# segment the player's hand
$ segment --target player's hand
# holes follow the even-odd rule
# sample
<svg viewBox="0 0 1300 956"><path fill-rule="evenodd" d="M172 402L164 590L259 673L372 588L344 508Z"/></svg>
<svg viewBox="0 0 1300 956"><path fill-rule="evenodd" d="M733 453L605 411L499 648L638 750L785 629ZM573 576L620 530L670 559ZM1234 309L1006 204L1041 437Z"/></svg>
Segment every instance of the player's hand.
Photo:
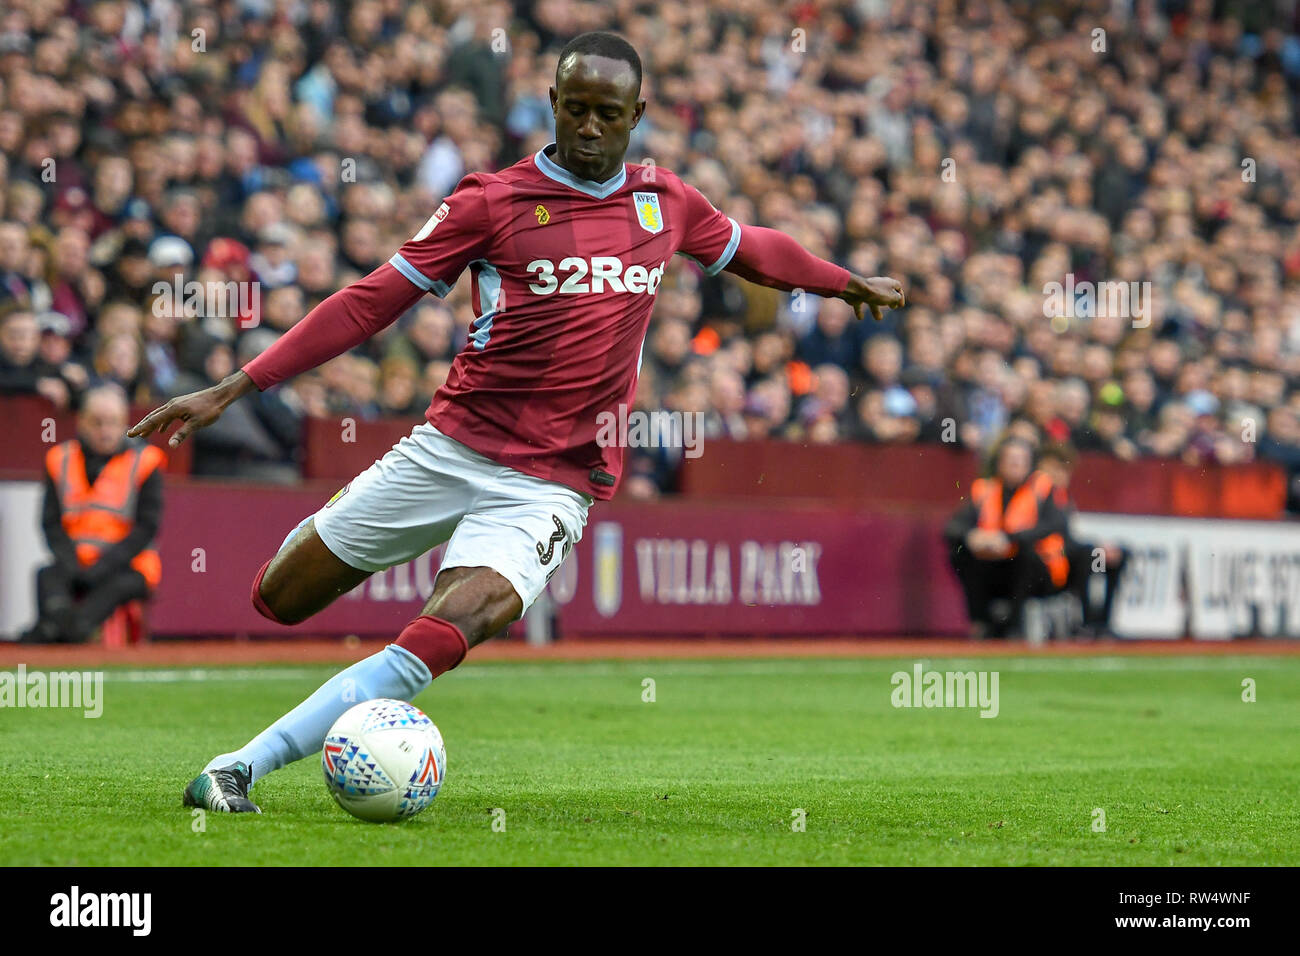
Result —
<svg viewBox="0 0 1300 956"><path fill-rule="evenodd" d="M853 306L856 317L860 320L864 318L866 309L869 309L872 316L877 322L883 318L882 308L898 309L905 306L905 297L900 281L889 277L877 277L865 278L854 275L840 297Z"/></svg>
<svg viewBox="0 0 1300 956"><path fill-rule="evenodd" d="M180 421L184 424L171 437L168 443L170 447L176 447L197 430L213 423L218 419L231 402L256 387L246 373L241 370L236 372L215 386L172 399L152 412L127 431L129 437L144 437L156 432L163 432L175 421Z"/></svg>

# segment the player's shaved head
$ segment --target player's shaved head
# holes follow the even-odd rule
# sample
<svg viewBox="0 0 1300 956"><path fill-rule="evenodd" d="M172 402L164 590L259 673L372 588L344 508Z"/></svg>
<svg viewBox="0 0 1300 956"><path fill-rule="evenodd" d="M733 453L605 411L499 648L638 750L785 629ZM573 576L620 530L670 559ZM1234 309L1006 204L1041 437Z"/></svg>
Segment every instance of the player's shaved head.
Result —
<svg viewBox="0 0 1300 956"><path fill-rule="evenodd" d="M615 34L601 31L592 31L580 35L570 40L561 51L557 64L556 77L556 86L560 87L562 71L574 69L579 56L594 56L625 63L632 72L635 81L634 98L639 95L643 75L641 61L638 54L628 41Z"/></svg>
<svg viewBox="0 0 1300 956"><path fill-rule="evenodd" d="M631 132L639 122L645 108L645 101L639 99L642 75L640 59L629 43L612 33L584 33L568 43L562 51L557 65L556 84L549 92L556 123L556 162L582 179L602 183L617 174L623 163Z"/></svg>

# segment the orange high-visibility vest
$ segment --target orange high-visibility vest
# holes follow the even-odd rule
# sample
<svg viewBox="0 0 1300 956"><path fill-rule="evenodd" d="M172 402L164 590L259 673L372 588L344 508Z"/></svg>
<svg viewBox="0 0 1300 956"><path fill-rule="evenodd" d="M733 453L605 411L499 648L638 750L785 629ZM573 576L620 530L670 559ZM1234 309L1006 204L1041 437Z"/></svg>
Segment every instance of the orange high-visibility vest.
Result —
<svg viewBox="0 0 1300 956"><path fill-rule="evenodd" d="M54 446L46 454L46 468L58 491L64 529L75 546L78 559L84 567L96 563L102 549L125 538L133 528L136 500L140 488L153 471L165 463L165 454L156 446L129 447L108 461L91 487L87 478L84 453L79 441L75 439ZM131 566L145 578L151 590L158 586L161 576L160 556L151 543L131 560Z"/></svg>
<svg viewBox="0 0 1300 956"><path fill-rule="evenodd" d="M999 530L1009 535L1031 529L1038 523L1040 504L1052 494L1053 488L1050 477L1041 471L1036 471L1013 493L1004 513L1002 507L1003 489L1000 480L993 478L978 479L972 483L972 499L979 511L978 526L985 530ZM1035 542L1035 550L1044 562L1056 587L1063 587L1068 577L1068 561L1065 555L1065 543L1062 534L1051 534ZM1018 547L1012 542L1011 557L1016 554Z"/></svg>

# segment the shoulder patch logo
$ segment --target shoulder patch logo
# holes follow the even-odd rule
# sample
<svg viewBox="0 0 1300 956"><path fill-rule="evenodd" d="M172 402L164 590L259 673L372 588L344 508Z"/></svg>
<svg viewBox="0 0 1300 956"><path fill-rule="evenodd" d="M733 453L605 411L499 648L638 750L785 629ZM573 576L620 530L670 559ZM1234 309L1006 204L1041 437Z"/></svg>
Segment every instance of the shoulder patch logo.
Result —
<svg viewBox="0 0 1300 956"><path fill-rule="evenodd" d="M658 194L653 192L633 192L633 199L639 223L643 229L651 233L660 233L663 228L663 220L660 208Z"/></svg>
<svg viewBox="0 0 1300 956"><path fill-rule="evenodd" d="M414 241L420 241L426 238L442 220L446 218L450 211L449 205L445 202L443 202L414 237Z"/></svg>
<svg viewBox="0 0 1300 956"><path fill-rule="evenodd" d="M538 225L545 225L549 222L551 217L549 212L544 205L538 204L535 209L534 212Z"/></svg>

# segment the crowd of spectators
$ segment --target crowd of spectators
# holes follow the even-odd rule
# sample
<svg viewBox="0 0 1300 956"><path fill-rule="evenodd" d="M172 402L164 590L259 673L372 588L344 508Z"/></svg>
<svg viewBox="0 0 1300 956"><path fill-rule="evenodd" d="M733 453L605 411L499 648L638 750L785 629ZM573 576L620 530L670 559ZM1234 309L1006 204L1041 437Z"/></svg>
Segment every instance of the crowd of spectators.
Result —
<svg viewBox="0 0 1300 956"><path fill-rule="evenodd" d="M956 443L984 451L1007 430L1128 458L1147 455L1210 463L1272 458L1300 472L1300 4L1194 0L1063 0L1047 4L1006 0L807 0L800 2L654 0L409 3L405 0L11 0L0 13L0 393L35 392L64 407L96 383L115 382L145 405L215 382L264 348L325 297L385 261L468 171L501 169L552 141L549 89L559 45L584 29L615 29L642 53L648 107L628 157L674 169L735 220L777 227L857 273L901 278L910 304L881 323L857 322L845 303L760 288L678 257L660 287L636 400L644 408L703 413L708 437ZM196 445L196 472L293 479L301 416L419 417L465 340L473 312L466 279L444 299L427 298L367 345L248 402ZM1045 309L1050 283L1149 283L1144 314L1090 314L1085 302ZM154 283L256 281L261 295L224 315L186 316ZM628 489L647 496L672 484L673 453L637 456Z"/></svg>

